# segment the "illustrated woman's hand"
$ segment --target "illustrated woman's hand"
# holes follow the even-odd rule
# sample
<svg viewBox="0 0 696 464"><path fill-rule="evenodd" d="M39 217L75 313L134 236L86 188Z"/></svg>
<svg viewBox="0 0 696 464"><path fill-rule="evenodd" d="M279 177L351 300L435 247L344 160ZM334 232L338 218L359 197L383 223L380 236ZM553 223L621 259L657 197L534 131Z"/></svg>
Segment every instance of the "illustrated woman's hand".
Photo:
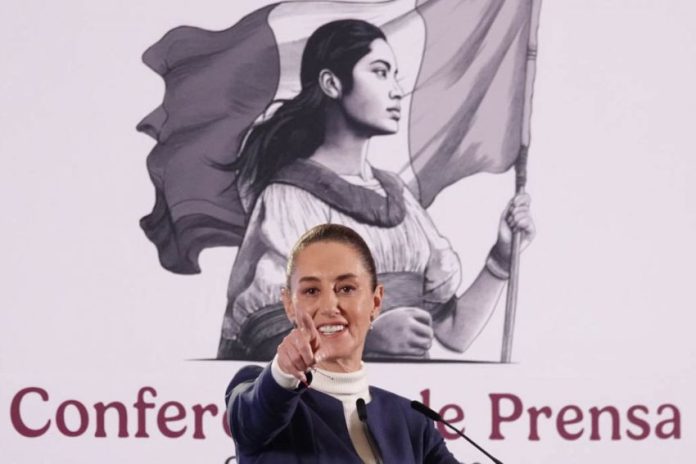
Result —
<svg viewBox="0 0 696 464"><path fill-rule="evenodd" d="M319 344L319 335L312 319L304 310L296 309L295 313L296 317L295 323L296 327L285 337L278 347L277 352L278 365L282 371L293 376L302 382L307 384L307 379L305 373L319 360L316 358L321 356L318 352L320 347Z"/></svg>
<svg viewBox="0 0 696 464"><path fill-rule="evenodd" d="M373 321L373 328L368 334L366 342L366 353L374 356L389 355L420 357L424 356L431 347L434 334L432 327L432 319L430 313L418 307L398 307L385 312Z"/></svg>
<svg viewBox="0 0 696 464"><path fill-rule="evenodd" d="M511 199L501 216L497 241L492 251L492 255L503 265L509 266L512 249L512 235L515 230L521 232L521 250L523 250L530 244L534 237L536 232L534 222L530 212L531 197L527 193L517 194L517 195Z"/></svg>

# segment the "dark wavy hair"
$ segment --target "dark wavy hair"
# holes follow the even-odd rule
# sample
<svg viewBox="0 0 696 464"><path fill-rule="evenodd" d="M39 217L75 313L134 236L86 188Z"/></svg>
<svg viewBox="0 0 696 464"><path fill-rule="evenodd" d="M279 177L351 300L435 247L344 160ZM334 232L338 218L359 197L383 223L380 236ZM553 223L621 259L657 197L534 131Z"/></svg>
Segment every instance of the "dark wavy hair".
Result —
<svg viewBox="0 0 696 464"><path fill-rule="evenodd" d="M353 86L352 72L356 63L371 51L370 44L377 39L386 39L385 35L377 26L362 20L348 19L330 22L319 27L309 38L303 51L300 76L302 90L294 98L284 101L270 118L252 127L248 134L238 157L229 167L238 172L238 178L244 185L237 184L241 193L255 199L268 184L274 174L297 159L310 157L325 140L325 108L328 98L319 86L319 73L324 69L328 69L336 75L342 84L345 93L350 93Z"/></svg>
<svg viewBox="0 0 696 464"><path fill-rule="evenodd" d="M316 226L305 232L298 240L291 251L286 267L286 285L289 290L290 286L291 276L295 268L295 264L298 254L307 247L312 244L322 242L332 242L341 243L349 246L357 252L365 268L370 276L371 287L374 292L377 286L377 276L375 260L367 244L359 234L349 227L337 224L326 223Z"/></svg>

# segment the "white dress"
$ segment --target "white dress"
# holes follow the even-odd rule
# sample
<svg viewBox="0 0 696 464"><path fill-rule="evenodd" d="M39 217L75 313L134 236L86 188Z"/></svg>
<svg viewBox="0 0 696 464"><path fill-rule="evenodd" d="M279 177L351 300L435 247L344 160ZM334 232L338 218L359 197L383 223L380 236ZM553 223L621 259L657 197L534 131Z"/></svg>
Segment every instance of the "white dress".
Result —
<svg viewBox="0 0 696 464"><path fill-rule="evenodd" d="M416 306L429 310L436 311L453 298L460 283L461 273L460 263L448 240L440 235L427 213L407 188L402 188L404 215L400 223L390 227L368 224L338 210L305 189L283 183L273 183L266 187L256 202L241 246L234 264L228 287L229 304L223 322L221 342L232 341L237 346L259 345L264 339L277 338L265 355L249 357L270 359L279 340L278 336L287 332L289 325L280 302L280 291L286 280L285 268L288 257L294 244L305 231L319 224L334 223L350 227L362 236L374 256L379 281L386 286L382 312L401 306ZM340 176L343 180L361 188L369 189L383 197L387 194L377 179L366 181L357 176ZM221 343L220 357L230 357Z"/></svg>

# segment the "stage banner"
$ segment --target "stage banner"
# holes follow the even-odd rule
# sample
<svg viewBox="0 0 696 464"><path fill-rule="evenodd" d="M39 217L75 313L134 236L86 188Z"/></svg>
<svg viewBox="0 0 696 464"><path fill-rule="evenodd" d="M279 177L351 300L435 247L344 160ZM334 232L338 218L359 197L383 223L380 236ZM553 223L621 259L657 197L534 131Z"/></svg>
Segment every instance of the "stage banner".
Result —
<svg viewBox="0 0 696 464"><path fill-rule="evenodd" d="M364 356L370 384L425 403L506 464L613 462L689 464L696 458L690 425L696 412L696 345L692 340L691 282L694 278L696 210L691 131L696 95L695 5L690 2L558 2L534 0L262 0L123 3L66 1L58 3L10 2L2 5L1 154L2 239L7 245L0 306L0 461L8 463L178 462L235 463L237 454L225 417L224 389L243 365L268 365L279 343L292 328L281 301L288 256L302 232L324 222L347 225L363 235L374 256L378 281L385 287L384 305L368 336ZM451 451L464 464L492 461L441 423L436 425ZM380 34L362 49L357 36L340 40L348 26ZM363 143L356 150L339 138L347 133ZM322 59L344 57L330 70Z"/></svg>

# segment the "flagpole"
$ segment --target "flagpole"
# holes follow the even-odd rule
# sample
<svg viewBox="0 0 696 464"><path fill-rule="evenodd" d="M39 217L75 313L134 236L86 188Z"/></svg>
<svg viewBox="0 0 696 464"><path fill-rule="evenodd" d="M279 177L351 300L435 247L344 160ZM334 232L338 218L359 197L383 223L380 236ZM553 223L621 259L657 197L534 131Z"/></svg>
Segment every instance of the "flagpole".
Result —
<svg viewBox="0 0 696 464"><path fill-rule="evenodd" d="M503 344L501 357L501 361L505 363L510 363L511 359L517 302L519 279L520 247L521 245L521 232L515 231L512 236L512 246L508 285L506 297L506 308L503 334ZM526 173L528 150L528 146L522 145L515 165L516 177L516 194L524 193L526 182Z"/></svg>
<svg viewBox="0 0 696 464"><path fill-rule="evenodd" d="M541 0L532 0L529 39L526 68L526 81L521 138L521 146L515 166L516 175L515 186L516 194L524 193L527 180L527 163L530 138L530 129L531 107L536 66L537 46L537 34ZM518 293L521 237L521 232L513 232L512 239L512 248L509 272L510 276L507 288L505 317L503 332L503 340L501 354L501 362L506 363L511 362L513 337L514 333Z"/></svg>

